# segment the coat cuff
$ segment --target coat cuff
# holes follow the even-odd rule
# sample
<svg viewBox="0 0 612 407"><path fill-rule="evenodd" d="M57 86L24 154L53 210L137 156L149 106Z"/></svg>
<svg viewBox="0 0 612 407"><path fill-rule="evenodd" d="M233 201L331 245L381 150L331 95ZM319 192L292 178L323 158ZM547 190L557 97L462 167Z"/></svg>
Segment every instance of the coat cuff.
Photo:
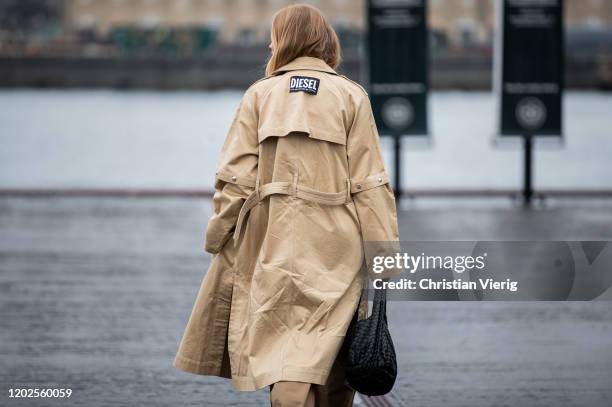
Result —
<svg viewBox="0 0 612 407"><path fill-rule="evenodd" d="M205 251L211 254L216 254L220 252L224 246L227 241L231 238L232 234L233 225L227 225L220 221L220 219L216 219L212 218L209 224L206 231L204 247Z"/></svg>

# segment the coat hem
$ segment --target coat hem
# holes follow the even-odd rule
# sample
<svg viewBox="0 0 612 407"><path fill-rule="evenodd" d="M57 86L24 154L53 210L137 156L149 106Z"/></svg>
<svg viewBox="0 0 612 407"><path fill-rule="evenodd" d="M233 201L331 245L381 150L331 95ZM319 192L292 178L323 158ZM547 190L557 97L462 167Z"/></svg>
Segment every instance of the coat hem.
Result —
<svg viewBox="0 0 612 407"><path fill-rule="evenodd" d="M222 372L222 369L220 364L216 362L199 362L177 355L174 360L173 366L178 369L186 372L199 375L210 376L215 376L225 378L231 378Z"/></svg>
<svg viewBox="0 0 612 407"><path fill-rule="evenodd" d="M224 375L219 364L215 362L208 363L204 362L199 362L177 355L174 360L173 366L178 369L190 373L205 376L214 376L229 379L231 379L232 386L236 391L250 392L259 390L279 381L289 381L302 382L321 385L325 384L329 375L329 371L324 371L316 369L307 369L296 367L287 367L270 372L262 374L254 378L247 376L232 376Z"/></svg>
<svg viewBox="0 0 612 407"><path fill-rule="evenodd" d="M316 369L307 369L296 367L285 367L280 369L259 375L253 378L246 376L234 376L232 379L232 385L235 390L242 391L257 391L277 382L282 381L289 381L302 382L320 385L324 385L329 377L329 371L324 371Z"/></svg>

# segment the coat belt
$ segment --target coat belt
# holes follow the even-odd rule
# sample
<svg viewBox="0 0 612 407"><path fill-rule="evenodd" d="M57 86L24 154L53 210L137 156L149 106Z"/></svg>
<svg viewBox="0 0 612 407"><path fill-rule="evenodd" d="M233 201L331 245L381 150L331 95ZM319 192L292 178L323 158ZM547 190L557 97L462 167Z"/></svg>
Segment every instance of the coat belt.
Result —
<svg viewBox="0 0 612 407"><path fill-rule="evenodd" d="M326 205L340 205L351 201L350 190L350 181L347 179L347 188L345 191L336 193L323 192L293 183L289 182L273 182L261 186L248 196L246 200L241 207L233 237L235 242L239 239L242 227L246 217L250 210L254 208L258 203L267 197L274 194L285 195L289 195L309 201Z"/></svg>

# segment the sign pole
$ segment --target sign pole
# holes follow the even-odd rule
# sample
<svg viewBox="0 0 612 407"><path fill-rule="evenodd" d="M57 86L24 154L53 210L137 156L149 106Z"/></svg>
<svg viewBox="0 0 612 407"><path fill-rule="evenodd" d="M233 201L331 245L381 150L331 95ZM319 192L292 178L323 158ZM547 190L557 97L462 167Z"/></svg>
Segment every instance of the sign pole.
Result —
<svg viewBox="0 0 612 407"><path fill-rule="evenodd" d="M368 29L367 42L367 62L366 66L368 89L377 129L380 135L393 138L393 153L394 175L393 190L396 198L402 197L401 182L402 163L401 156L401 138L407 136L424 136L428 134L427 98L429 89L428 54L427 0L366 0Z"/></svg>
<svg viewBox="0 0 612 407"><path fill-rule="evenodd" d="M496 37L494 85L499 98L499 136L504 137L518 136L522 139L524 152L523 162L524 166L522 199L524 207L531 207L534 195L533 182L534 137L561 137L563 133L562 123L563 111L562 97L564 88L564 0L498 0L497 7L500 28Z"/></svg>
<svg viewBox="0 0 612 407"><path fill-rule="evenodd" d="M526 134L523 136L524 140L524 176L523 199L523 207L531 207L533 194L532 179L532 169L533 147L533 136L530 134Z"/></svg>
<svg viewBox="0 0 612 407"><path fill-rule="evenodd" d="M401 136L397 133L394 137L394 194L397 199L401 198L402 193L401 188Z"/></svg>

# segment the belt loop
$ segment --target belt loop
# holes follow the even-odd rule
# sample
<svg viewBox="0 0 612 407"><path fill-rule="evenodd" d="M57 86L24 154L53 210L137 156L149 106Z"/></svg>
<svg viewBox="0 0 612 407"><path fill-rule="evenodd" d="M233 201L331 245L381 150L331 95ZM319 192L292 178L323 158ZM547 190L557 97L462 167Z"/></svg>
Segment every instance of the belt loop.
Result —
<svg viewBox="0 0 612 407"><path fill-rule="evenodd" d="M347 186L346 199L346 203L350 203L351 201L351 183L350 178L347 178L346 181Z"/></svg>
<svg viewBox="0 0 612 407"><path fill-rule="evenodd" d="M259 175L257 175L255 183L255 195L257 199L258 203L260 200L260 191L259 193L260 185L260 180Z"/></svg>
<svg viewBox="0 0 612 407"><path fill-rule="evenodd" d="M293 177L293 181L291 189L291 196L296 197L297 195L297 188L298 178L297 174L294 174Z"/></svg>

